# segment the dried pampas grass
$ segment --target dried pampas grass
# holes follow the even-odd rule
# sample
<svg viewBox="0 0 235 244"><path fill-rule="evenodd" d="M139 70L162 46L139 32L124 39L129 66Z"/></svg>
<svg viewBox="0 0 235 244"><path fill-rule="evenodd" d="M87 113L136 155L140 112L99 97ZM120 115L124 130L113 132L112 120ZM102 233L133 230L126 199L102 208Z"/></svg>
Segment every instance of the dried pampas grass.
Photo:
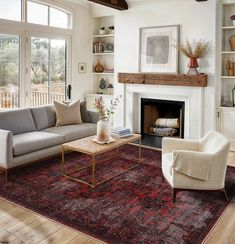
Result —
<svg viewBox="0 0 235 244"><path fill-rule="evenodd" d="M206 41L199 39L201 40L193 41L191 44L187 39L186 42L184 44L180 44L177 46L176 47L179 51L183 53L186 57L191 58L197 58L197 59L205 57L210 51L212 46L212 44L210 41Z"/></svg>

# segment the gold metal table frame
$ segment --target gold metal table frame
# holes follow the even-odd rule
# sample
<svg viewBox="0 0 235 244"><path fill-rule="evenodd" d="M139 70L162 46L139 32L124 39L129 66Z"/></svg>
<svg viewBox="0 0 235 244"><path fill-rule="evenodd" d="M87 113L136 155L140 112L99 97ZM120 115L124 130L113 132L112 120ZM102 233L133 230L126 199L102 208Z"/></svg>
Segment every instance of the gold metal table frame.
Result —
<svg viewBox="0 0 235 244"><path fill-rule="evenodd" d="M135 134L127 138L118 139L113 143L101 145L91 141L94 136L85 138L68 143L62 144L62 159L61 170L62 176L74 181L85 184L93 188L112 179L117 177L138 166L142 163L141 158L141 135ZM135 163L135 165L133 165L127 169L109 178L102 181L96 181L96 165L106 162L113 158L113 156L125 159L131 161ZM86 154L91 156L91 164L68 173L65 170L65 151L67 150L74 151ZM138 152L138 159L135 159L128 157L119 154L119 147L136 141L139 141ZM92 168L92 183L87 182L83 180L72 176L72 174L82 171L87 168ZM116 153L113 154L112 157L101 161L96 162L96 156L112 150L116 148Z"/></svg>

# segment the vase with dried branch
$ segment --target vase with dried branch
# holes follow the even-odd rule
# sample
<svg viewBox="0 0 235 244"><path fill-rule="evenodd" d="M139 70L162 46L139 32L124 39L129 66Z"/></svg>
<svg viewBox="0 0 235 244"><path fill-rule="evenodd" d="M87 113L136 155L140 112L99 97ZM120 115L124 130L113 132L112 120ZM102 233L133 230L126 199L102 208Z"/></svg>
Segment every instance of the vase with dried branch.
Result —
<svg viewBox="0 0 235 244"><path fill-rule="evenodd" d="M105 104L105 102L102 96L101 96L96 99L95 98L94 106L98 112L99 114L100 119L97 124L97 136L96 138L98 142L104 143L108 143L110 140L110 121L111 117L116 109L120 100L121 96L119 96L111 100L110 105L111 106L107 108Z"/></svg>
<svg viewBox="0 0 235 244"><path fill-rule="evenodd" d="M177 49L187 57L189 58L189 62L188 64L189 70L187 74L187 75L191 73L195 70L196 74L200 74L199 73L197 69L199 67L198 63L198 59L205 57L210 51L211 49L212 44L210 41L206 41L201 39L191 42L190 43L187 39L186 42L177 46Z"/></svg>

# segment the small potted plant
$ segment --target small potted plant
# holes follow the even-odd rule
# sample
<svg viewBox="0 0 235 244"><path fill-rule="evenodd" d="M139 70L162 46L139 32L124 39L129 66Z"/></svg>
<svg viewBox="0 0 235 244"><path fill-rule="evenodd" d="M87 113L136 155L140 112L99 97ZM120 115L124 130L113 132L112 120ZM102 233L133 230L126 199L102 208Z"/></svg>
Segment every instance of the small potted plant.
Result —
<svg viewBox="0 0 235 244"><path fill-rule="evenodd" d="M105 27L101 27L99 33L100 35L104 35L106 32L105 31Z"/></svg>

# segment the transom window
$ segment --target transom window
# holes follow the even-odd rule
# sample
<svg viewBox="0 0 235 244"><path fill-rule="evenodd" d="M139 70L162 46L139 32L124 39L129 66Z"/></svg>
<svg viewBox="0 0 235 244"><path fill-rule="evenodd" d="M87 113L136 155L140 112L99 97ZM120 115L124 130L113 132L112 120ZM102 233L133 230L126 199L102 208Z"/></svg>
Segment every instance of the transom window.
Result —
<svg viewBox="0 0 235 244"><path fill-rule="evenodd" d="M60 9L50 5L43 2L30 0L0 0L0 19L4 19L18 21L25 21L29 23L37 24L55 27L62 28L71 28L71 14L64 9ZM27 13L27 16L23 16L22 13ZM25 9L23 10L23 5Z"/></svg>

